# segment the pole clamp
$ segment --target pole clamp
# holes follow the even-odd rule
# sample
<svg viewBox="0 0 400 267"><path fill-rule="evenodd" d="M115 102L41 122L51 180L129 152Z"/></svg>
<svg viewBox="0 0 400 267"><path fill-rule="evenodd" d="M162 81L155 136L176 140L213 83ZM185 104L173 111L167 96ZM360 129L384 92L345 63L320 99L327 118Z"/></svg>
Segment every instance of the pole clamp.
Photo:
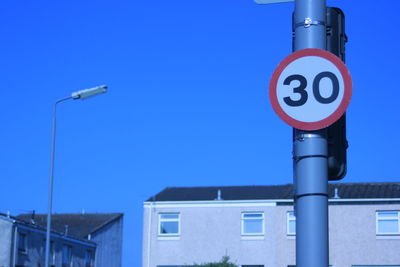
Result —
<svg viewBox="0 0 400 267"><path fill-rule="evenodd" d="M308 17L304 19L304 21L295 24L296 29L298 27L310 28L308 27L312 26L316 26L321 25L325 26L327 24L323 21L313 20L312 19Z"/></svg>
<svg viewBox="0 0 400 267"><path fill-rule="evenodd" d="M328 158L328 155L320 154L315 154L313 155L296 156L293 156L293 159L296 163L303 159L309 158L313 158L317 157L322 158Z"/></svg>
<svg viewBox="0 0 400 267"><path fill-rule="evenodd" d="M303 197L314 196L321 196L329 198L327 197L329 197L328 194L322 193L306 193L308 194L304 194L294 195L294 200L296 200Z"/></svg>

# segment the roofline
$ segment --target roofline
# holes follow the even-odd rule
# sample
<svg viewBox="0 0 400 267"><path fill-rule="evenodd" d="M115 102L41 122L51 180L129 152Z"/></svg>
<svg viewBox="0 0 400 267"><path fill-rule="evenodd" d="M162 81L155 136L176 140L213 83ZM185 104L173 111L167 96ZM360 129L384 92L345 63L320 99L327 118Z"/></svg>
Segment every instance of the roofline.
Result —
<svg viewBox="0 0 400 267"><path fill-rule="evenodd" d="M276 206L277 203L293 203L293 199L266 199L262 200L258 199L259 200L216 200L184 201L146 201L143 203L144 207L156 206L159 207L171 207L178 206L182 207L187 206L205 206L210 207L215 206ZM350 202L400 202L400 198L346 198L348 199L341 198L337 199L331 198L327 202L339 202L343 203Z"/></svg>
<svg viewBox="0 0 400 267"><path fill-rule="evenodd" d="M293 188L293 183L285 183L287 184L265 185L239 185L217 186L174 186L170 187L170 186L166 187L158 193L145 200L144 203L149 202L157 202L157 197L161 192L177 189L206 189L204 188L213 189L222 189L220 190L235 188L264 188L283 187L288 186ZM384 182L380 181L378 182L352 182L348 183L342 182L332 182L328 183L329 188L333 187L334 188L345 186L364 185L362 186L369 185L373 186L384 185L395 185L400 186L400 182L390 182L392 181ZM288 199L283 199L284 203ZM379 197L375 199L380 199ZM280 199L279 202L282 202ZM358 198L354 200L358 200Z"/></svg>
<svg viewBox="0 0 400 267"><path fill-rule="evenodd" d="M102 224L95 228L93 228L95 229L86 235L93 234L98 231L102 228L116 220L123 217L124 215L124 213L114 213L115 215L115 217L113 217Z"/></svg>
<svg viewBox="0 0 400 267"><path fill-rule="evenodd" d="M223 207L232 206L236 207L241 206L276 206L277 201L271 200L208 200L206 201L154 201L156 202L146 201L144 203L144 207L165 207L163 208L172 207L177 207L175 206L184 207L193 207L191 206L200 207L218 207L225 206Z"/></svg>
<svg viewBox="0 0 400 267"><path fill-rule="evenodd" d="M293 183L286 183L282 184L264 185L234 185L206 186L168 186L163 189L172 189L181 188L186 189L193 188L191 189L202 188L230 188L251 187L272 187L289 186L293 186ZM329 181L328 185L336 186L341 185L360 185L370 184L374 185L383 184L399 184L400 186L400 182L392 182L390 181L384 182L340 182Z"/></svg>
<svg viewBox="0 0 400 267"><path fill-rule="evenodd" d="M0 214L1 219L2 219L11 223L17 227L18 228L20 228L35 232L46 233L46 228L42 227L38 225L29 224L28 222L18 219L13 216L3 215L5 214ZM82 244L87 245L93 247L97 247L96 243L92 242L93 241L86 240L71 236L65 235L59 232L52 230L51 233L52 236L57 236L57 237L65 240Z"/></svg>
<svg viewBox="0 0 400 267"><path fill-rule="evenodd" d="M56 236L61 239L71 242L73 242L96 248L97 246L97 244L93 242L88 240L88 241L80 239L75 238L70 236L66 236L60 233L52 231L52 236ZM30 231L37 232L41 233L46 234L46 231L40 228L32 227L16 222L16 227L19 228L25 229Z"/></svg>
<svg viewBox="0 0 400 267"><path fill-rule="evenodd" d="M45 231L47 229L46 228L36 224L30 224L29 222L19 219L15 216L11 216L1 213L0 212L0 217L3 217L9 221L11 221L15 224L24 225L31 228L32 229L37 229ZM86 237L87 236L96 232L108 224L124 216L124 213L107 213L115 215L113 217L97 227L92 231L88 233L86 233ZM71 239L86 242L86 240L84 239L71 236L67 236ZM68 215L77 214L79 213L55 213L52 215ZM50 232L56 235L57 235L65 237L66 236L61 233L53 230ZM47 216L47 214L36 214L36 216ZM84 213L87 214L104 214L102 213Z"/></svg>
<svg viewBox="0 0 400 267"><path fill-rule="evenodd" d="M3 219L12 223L15 223L16 219L16 218L10 215L5 215L7 214L0 213L0 217Z"/></svg>

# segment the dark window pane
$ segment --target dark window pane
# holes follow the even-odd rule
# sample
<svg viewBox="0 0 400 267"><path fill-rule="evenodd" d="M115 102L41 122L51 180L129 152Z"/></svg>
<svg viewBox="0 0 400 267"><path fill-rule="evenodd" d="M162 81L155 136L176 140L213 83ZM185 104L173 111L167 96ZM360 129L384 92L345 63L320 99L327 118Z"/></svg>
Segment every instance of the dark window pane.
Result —
<svg viewBox="0 0 400 267"><path fill-rule="evenodd" d="M160 224L161 229L160 233L163 234L178 234L178 222L171 222L167 221L165 222L161 222L161 226Z"/></svg>
<svg viewBox="0 0 400 267"><path fill-rule="evenodd" d="M71 247L67 245L63 245L62 248L62 266L65 267L69 267L71 262Z"/></svg>
<svg viewBox="0 0 400 267"><path fill-rule="evenodd" d="M26 234L22 233L19 233L18 238L18 250L22 252L26 252L26 247L27 239Z"/></svg>
<svg viewBox="0 0 400 267"><path fill-rule="evenodd" d="M93 257L94 253L92 251L88 250L87 252L86 250L85 259L85 267L92 267L94 262L94 255Z"/></svg>

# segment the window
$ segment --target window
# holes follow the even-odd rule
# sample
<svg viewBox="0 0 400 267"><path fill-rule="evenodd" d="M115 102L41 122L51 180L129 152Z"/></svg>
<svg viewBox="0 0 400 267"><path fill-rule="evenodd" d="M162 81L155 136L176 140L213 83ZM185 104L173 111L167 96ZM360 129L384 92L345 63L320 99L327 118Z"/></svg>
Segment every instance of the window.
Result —
<svg viewBox="0 0 400 267"><path fill-rule="evenodd" d="M93 267L94 265L94 258L93 254L94 255L93 251L89 250L87 250L85 254L85 267Z"/></svg>
<svg viewBox="0 0 400 267"><path fill-rule="evenodd" d="M56 262L55 260L56 256L55 250L54 241L50 241L50 245L49 258L49 265L50 263L52 267L56 266L55 265L55 261Z"/></svg>
<svg viewBox="0 0 400 267"><path fill-rule="evenodd" d="M260 212L244 212L246 213L242 213L242 235L264 235L264 213Z"/></svg>
<svg viewBox="0 0 400 267"><path fill-rule="evenodd" d="M71 253L72 247L67 245L63 245L62 248L62 267L70 267L71 265Z"/></svg>
<svg viewBox="0 0 400 267"><path fill-rule="evenodd" d="M27 251L27 235L24 233L19 232L18 235L18 251L22 253L26 253Z"/></svg>
<svg viewBox="0 0 400 267"><path fill-rule="evenodd" d="M180 234L180 214L178 213L161 213L163 214L159 214L159 235L164 236L176 236Z"/></svg>
<svg viewBox="0 0 400 267"><path fill-rule="evenodd" d="M377 211L376 214L376 233L379 235L400 235L400 212L398 211Z"/></svg>
<svg viewBox="0 0 400 267"><path fill-rule="evenodd" d="M295 235L296 233L296 218L294 214L294 211L291 211L287 212L287 235Z"/></svg>
<svg viewBox="0 0 400 267"><path fill-rule="evenodd" d="M55 260L54 245L54 241L50 240L49 257L49 263L51 267L55 266ZM43 265L44 265L45 259L46 243L46 239L43 239L43 243L42 256Z"/></svg>

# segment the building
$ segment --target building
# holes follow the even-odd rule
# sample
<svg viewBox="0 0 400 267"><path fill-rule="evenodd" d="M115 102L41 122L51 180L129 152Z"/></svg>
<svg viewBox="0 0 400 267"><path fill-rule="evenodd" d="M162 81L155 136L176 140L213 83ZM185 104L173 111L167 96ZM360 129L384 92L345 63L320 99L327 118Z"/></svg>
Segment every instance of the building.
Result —
<svg viewBox="0 0 400 267"><path fill-rule="evenodd" d="M99 213L85 214L52 214L52 226L50 252L50 265L56 267L121 267L123 214L119 213ZM46 225L47 215L37 214L24 214L14 217L0 213L0 267L44 267L44 262L46 231Z"/></svg>
<svg viewBox="0 0 400 267"><path fill-rule="evenodd" d="M295 265L295 227L296 219L293 212L293 185L279 185L277 186L254 186L167 188L144 202L143 255L143 267L164 267L180 266L219 261L225 255L229 256L233 262L242 267L289 267ZM337 183L329 185L329 209L330 265L334 267L367 267L383 266L400 267L400 183Z"/></svg>

